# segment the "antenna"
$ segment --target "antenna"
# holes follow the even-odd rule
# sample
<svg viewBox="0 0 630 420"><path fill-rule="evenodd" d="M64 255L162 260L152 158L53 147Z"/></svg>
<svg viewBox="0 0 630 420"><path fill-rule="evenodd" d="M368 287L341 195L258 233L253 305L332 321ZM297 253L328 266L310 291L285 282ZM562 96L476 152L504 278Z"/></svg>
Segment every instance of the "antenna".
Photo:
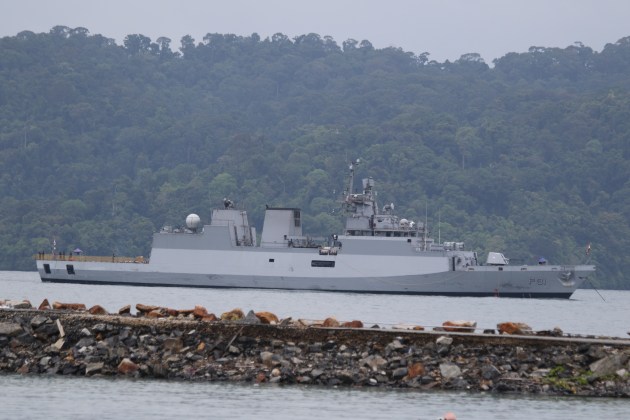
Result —
<svg viewBox="0 0 630 420"><path fill-rule="evenodd" d="M442 209L438 210L438 244L441 244L441 210Z"/></svg>
<svg viewBox="0 0 630 420"><path fill-rule="evenodd" d="M424 236L424 249L426 252L427 248L427 241L428 221L428 202L425 202L425 217Z"/></svg>

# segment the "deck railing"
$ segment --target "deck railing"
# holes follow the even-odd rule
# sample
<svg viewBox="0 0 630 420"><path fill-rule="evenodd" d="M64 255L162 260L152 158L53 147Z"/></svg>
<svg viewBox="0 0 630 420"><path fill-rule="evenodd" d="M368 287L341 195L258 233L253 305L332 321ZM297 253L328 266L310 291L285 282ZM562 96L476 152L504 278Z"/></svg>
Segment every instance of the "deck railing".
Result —
<svg viewBox="0 0 630 420"><path fill-rule="evenodd" d="M80 255L58 254L54 254L39 253L32 257L37 260L60 261L90 262L100 262L123 263L149 263L148 259L141 256L134 257L116 256L94 256Z"/></svg>

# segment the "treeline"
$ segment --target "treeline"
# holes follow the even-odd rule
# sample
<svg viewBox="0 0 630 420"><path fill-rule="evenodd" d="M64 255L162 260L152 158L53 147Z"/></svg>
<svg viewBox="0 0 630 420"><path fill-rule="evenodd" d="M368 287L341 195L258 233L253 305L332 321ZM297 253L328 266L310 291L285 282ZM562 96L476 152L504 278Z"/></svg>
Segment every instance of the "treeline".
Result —
<svg viewBox="0 0 630 420"><path fill-rule="evenodd" d="M413 221L428 218L437 238L438 222L442 240L460 240L479 251L501 251L518 263L535 263L541 255L553 263L595 263L598 267L596 286L627 288L630 241L630 36L608 45L599 53L579 43L563 48L533 47L525 53L509 53L489 66L476 54L467 54L453 62L435 62L427 52L418 55L395 48L376 49L367 41L346 40L340 45L330 37L308 34L291 39L281 33L269 37L208 34L199 42L186 35L176 53L169 38L150 39L140 34L128 35L122 45L82 28L55 27L48 33L23 32L0 41L0 270L34 270L33 253L50 249L53 238L66 253L78 246L88 254L149 255L151 234L165 224L182 225L187 214L195 211L207 223L211 210L227 196L246 209L260 228L265 205L302 207L305 230L320 236L343 230L338 201L350 159L362 158L358 176L374 176L381 204L394 202L398 213ZM584 255L589 242L592 253Z"/></svg>

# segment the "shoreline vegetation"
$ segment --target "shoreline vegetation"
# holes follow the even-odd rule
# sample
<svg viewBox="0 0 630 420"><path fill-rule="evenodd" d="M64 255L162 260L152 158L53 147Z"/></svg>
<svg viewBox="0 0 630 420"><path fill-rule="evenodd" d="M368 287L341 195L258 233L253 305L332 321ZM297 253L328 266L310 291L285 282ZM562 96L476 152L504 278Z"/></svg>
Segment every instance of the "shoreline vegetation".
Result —
<svg viewBox="0 0 630 420"><path fill-rule="evenodd" d="M358 158L365 164L357 170L357 180L372 175L381 205L395 203L395 212L414 222L424 221L434 235L447 241L463 241L467 250L475 249L483 261L489 252L503 252L514 265L537 264L542 256L549 264L596 265L598 275L591 280L597 288L630 288L626 271L630 241L630 36L608 42L600 52L579 42L563 47L536 46L521 52L511 52L487 64L477 53L468 53L453 61L438 62L428 55L391 47L375 49L368 40L338 40L312 33L292 37L279 33L269 36L210 33L196 40L187 34L178 41L129 33L121 45L84 27L57 26L44 33L28 31L0 38L0 158L0 229L3 247L0 257L1 270L34 270L33 254L38 252L111 256L149 256L152 235L166 226L181 228L187 214L196 213L206 225L211 211L229 198L238 209L247 210L250 223L260 229L267 206L302 209L302 229L315 237L342 233L344 229L339 202L349 161Z"/></svg>
<svg viewBox="0 0 630 420"><path fill-rule="evenodd" d="M129 304L112 315L99 305L88 309L83 305L44 301L37 309L28 302L0 300L0 373L146 378L199 381L311 385L334 387L377 387L389 389L446 390L555 396L630 397L630 339L565 335L559 328L549 331L534 331L524 323L508 322L497 324L497 329L477 332L475 321L447 321L431 330L411 325L384 328L378 325L366 326L359 320L340 322L333 318L317 321L279 319L273 313L235 310L216 316L201 306L184 310L137 304L133 315Z"/></svg>

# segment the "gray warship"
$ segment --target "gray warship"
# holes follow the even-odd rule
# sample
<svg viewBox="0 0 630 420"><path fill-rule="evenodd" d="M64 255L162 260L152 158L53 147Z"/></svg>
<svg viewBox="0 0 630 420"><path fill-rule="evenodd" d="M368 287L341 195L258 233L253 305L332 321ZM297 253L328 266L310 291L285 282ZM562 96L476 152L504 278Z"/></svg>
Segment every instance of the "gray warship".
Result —
<svg viewBox="0 0 630 420"><path fill-rule="evenodd" d="M301 209L267 207L259 241L255 227L249 224L247 211L236 208L230 200L224 200L223 206L212 211L210 224L202 225L198 214L187 215L185 228L177 229L166 227L154 234L150 258L97 257L40 253L35 260L42 281L68 283L227 288L270 289L364 293L463 296L484 297L569 298L595 271L594 265L510 265L508 259L500 252L489 252L485 262L479 261L477 253L466 249L463 242L437 242L430 237L426 223L410 221L395 214L393 204L378 208L373 178L362 179L362 192L353 192L356 161L350 164L347 184L343 193L342 204L347 216L343 233L324 238L314 238L303 234Z"/></svg>

